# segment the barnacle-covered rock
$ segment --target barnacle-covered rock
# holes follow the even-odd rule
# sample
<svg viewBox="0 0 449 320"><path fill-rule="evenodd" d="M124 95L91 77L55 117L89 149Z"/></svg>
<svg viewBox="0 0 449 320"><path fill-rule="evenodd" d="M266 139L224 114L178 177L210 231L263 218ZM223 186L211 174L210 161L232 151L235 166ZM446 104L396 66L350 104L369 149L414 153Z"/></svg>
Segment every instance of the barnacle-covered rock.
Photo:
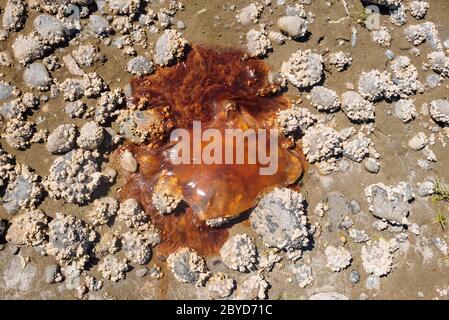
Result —
<svg viewBox="0 0 449 320"><path fill-rule="evenodd" d="M332 271L337 272L338 272L348 267L351 263L352 258L350 252L346 249L344 247L340 247L328 246L325 250L325 254L327 258L327 267L331 269Z"/></svg>
<svg viewBox="0 0 449 320"><path fill-rule="evenodd" d="M257 253L257 249L254 243L253 239L246 234L240 234L232 237L227 240L220 250L220 254L222 259L226 266L230 268L241 272L245 272L254 270L256 261Z"/></svg>
<svg viewBox="0 0 449 320"><path fill-rule="evenodd" d="M15 175L8 184L3 199L3 205L6 211L10 214L14 214L20 209L34 208L40 201L43 195L43 189L40 182L40 177L26 166L24 165L20 165L15 168Z"/></svg>
<svg viewBox="0 0 449 320"><path fill-rule="evenodd" d="M256 232L262 239L265 244L271 247L275 247L287 251L292 258L298 258L301 254L302 250L308 246L309 242L310 233L305 212L304 201L304 197L299 193L286 188L276 188L264 196L259 202L250 216L251 225Z"/></svg>
<svg viewBox="0 0 449 320"><path fill-rule="evenodd" d="M98 266L98 270L102 275L105 279L110 280L114 282L117 282L126 278L126 272L130 269L126 259L120 260L114 255L108 255L100 261Z"/></svg>
<svg viewBox="0 0 449 320"><path fill-rule="evenodd" d="M397 244L394 239L387 241L381 238L380 240L369 245L362 246L361 254L362 262L366 272L373 274L377 276L384 276L391 272L392 267L393 263L393 254L397 249Z"/></svg>
<svg viewBox="0 0 449 320"><path fill-rule="evenodd" d="M100 171L99 155L98 152L85 151L81 149L77 149L69 152L64 155L57 158L55 160L50 168L50 173L44 182L44 185L52 197L58 198L62 198L68 202L75 203L84 203L90 200L95 190L100 186L102 179L102 175Z"/></svg>
<svg viewBox="0 0 449 320"><path fill-rule="evenodd" d="M49 217L45 213L38 209L27 210L11 219L11 225L6 236L7 241L13 244L21 246L38 246L42 244L46 241L47 237Z"/></svg>
<svg viewBox="0 0 449 320"><path fill-rule="evenodd" d="M333 90L320 86L316 86L311 90L310 97L312 104L317 110L322 111L329 112L333 112L337 111L340 107L341 103L337 93Z"/></svg>
<svg viewBox="0 0 449 320"><path fill-rule="evenodd" d="M272 45L270 39L269 39L265 30L260 30L252 29L246 34L247 44L247 49L251 57L259 57L264 56L272 49Z"/></svg>
<svg viewBox="0 0 449 320"><path fill-rule="evenodd" d="M268 289L269 285L262 274L257 273L252 275L251 275L244 279L238 286L235 296L235 300L247 300L266 299L266 293Z"/></svg>
<svg viewBox="0 0 449 320"><path fill-rule="evenodd" d="M91 227L87 225L81 220L73 216L56 213L56 217L49 223L49 240L45 250L47 254L55 256L58 262L63 265L71 265L77 269L83 269L90 257L93 244L96 239L96 234Z"/></svg>
<svg viewBox="0 0 449 320"><path fill-rule="evenodd" d="M208 280L205 286L205 290L207 291L208 298L213 299L221 299L227 297L231 295L236 285L235 280L230 277L226 274L219 272L212 275Z"/></svg>
<svg viewBox="0 0 449 320"><path fill-rule="evenodd" d="M195 283L198 285L203 285L205 281L210 275L205 262L204 258L198 255L193 249L187 248L181 248L174 253L170 254L167 259L167 263L173 274L176 279L181 282L186 283Z"/></svg>
<svg viewBox="0 0 449 320"><path fill-rule="evenodd" d="M350 120L356 122L365 122L369 121L374 120L375 116L374 111L375 107L371 102L366 100L358 93L354 91L347 91L342 94L341 99L342 102L341 109Z"/></svg>
<svg viewBox="0 0 449 320"><path fill-rule="evenodd" d="M303 142L303 150L305 154L308 161L312 163L317 162L328 160L328 159L338 157L342 152L342 140L338 132L331 128L323 125L317 125L307 130L302 140Z"/></svg>
<svg viewBox="0 0 449 320"><path fill-rule="evenodd" d="M292 54L288 61L284 62L281 67L281 72L287 79L291 84L298 88L305 88L310 87L318 83L322 79L323 67L323 57L319 54L313 53L309 50L303 51L299 50Z"/></svg>
<svg viewBox="0 0 449 320"><path fill-rule="evenodd" d="M405 225L409 224L407 217L410 211L411 207L410 203L414 197L409 184L401 181L397 186L387 186L382 183L374 184L369 186L364 190L369 204L369 209L372 214L377 217L388 221L393 224Z"/></svg>
<svg viewBox="0 0 449 320"><path fill-rule="evenodd" d="M117 212L117 216L118 220L124 223L128 227L134 227L136 228L141 226L148 222L148 218L147 214L143 210L143 209L137 200L133 198L129 198L120 204L120 208Z"/></svg>
<svg viewBox="0 0 449 320"><path fill-rule="evenodd" d="M429 111L431 116L434 121L441 124L445 126L449 126L449 101L447 100L435 100L430 103Z"/></svg>
<svg viewBox="0 0 449 320"><path fill-rule="evenodd" d="M156 43L155 50L154 58L154 62L158 65L168 65L174 62L174 61L183 57L184 53L185 46L187 45L187 41L183 38L182 34L172 29L168 29L160 36Z"/></svg>

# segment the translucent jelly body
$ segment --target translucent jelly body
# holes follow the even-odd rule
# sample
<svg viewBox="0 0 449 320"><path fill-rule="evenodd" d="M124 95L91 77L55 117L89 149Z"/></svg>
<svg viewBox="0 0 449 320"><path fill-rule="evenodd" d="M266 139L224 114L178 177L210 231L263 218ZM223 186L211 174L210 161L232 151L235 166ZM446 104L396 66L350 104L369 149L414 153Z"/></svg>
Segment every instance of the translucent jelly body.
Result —
<svg viewBox="0 0 449 320"><path fill-rule="evenodd" d="M253 207L261 196L276 186L287 186L293 184L302 174L304 160L301 151L285 148L287 142L283 136L279 136L277 170L273 175L260 175L260 168L266 166L259 163L249 164L247 160L248 144L244 144L245 158L244 164L207 164L203 163L173 164L171 156L175 142L171 142L168 138L157 148L129 143L124 147L133 153L139 165L138 172L126 176L126 183L121 194L122 200L133 196L141 202L162 234L163 242L158 248L164 252L168 253L184 246L192 247L203 254L216 253L228 236L226 229L206 227L205 221L214 219L236 217ZM288 106L288 100L283 96L270 94L272 88L267 81L269 70L267 65L259 60L244 58L243 52L232 50L221 51L194 46L187 54L186 58L175 66L158 69L154 75L132 79L133 98L135 104L144 103L149 108L169 108L169 128L186 128L193 138L192 121L201 121L202 129L213 128L218 129L222 134L223 156L226 148L233 141L234 155L242 150L235 150L236 142L225 138L224 129L269 129L275 127L275 112ZM164 216L156 212L152 202L152 196L154 185L161 176L171 177L182 194L184 204L173 213ZM269 139L264 141L257 140L259 147L267 148L270 155ZM202 152L209 142L200 142ZM193 141L191 145L191 157L193 160Z"/></svg>

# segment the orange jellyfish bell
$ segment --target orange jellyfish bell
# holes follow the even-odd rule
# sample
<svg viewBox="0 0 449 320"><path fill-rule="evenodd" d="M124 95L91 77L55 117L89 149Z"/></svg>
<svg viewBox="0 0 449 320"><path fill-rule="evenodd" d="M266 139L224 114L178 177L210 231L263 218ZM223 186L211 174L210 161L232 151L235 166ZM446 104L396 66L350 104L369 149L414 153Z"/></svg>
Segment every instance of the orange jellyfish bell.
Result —
<svg viewBox="0 0 449 320"><path fill-rule="evenodd" d="M239 50L219 50L197 46L192 46L183 60L170 67L160 68L152 75L132 79L133 102L148 112L159 112L162 120L159 124L164 126L163 136L160 129L156 129L158 140L149 143L148 139L142 143L128 142L125 147L132 152L138 163L138 172L126 174L126 182L121 194L122 200L133 196L141 202L162 234L161 251L170 252L182 246L189 246L203 254L216 253L226 239L226 230L209 226L238 216L255 206L259 198L273 188L291 185L301 177L304 158L300 150L287 148L287 142L284 136L277 131L276 112L289 106L289 100L276 91L276 86L269 84L269 69L267 64L260 60L249 58ZM183 201L174 212L164 215L159 212L153 203L154 186L162 179L170 178L170 188L178 193ZM189 139L182 150L180 140L169 139L180 128ZM154 127L154 121L145 122L147 118L140 116L137 128L144 131ZM276 160L276 168L269 174L261 174L271 163L263 160ZM181 148L184 156L184 162L174 161L174 156L179 156ZM251 133L238 142L239 137L228 133ZM213 138L205 139L205 132L213 132ZM204 160L204 155L214 158L213 162ZM250 144L250 136L255 137L254 146ZM257 161L251 161L252 154L256 154ZM211 148L212 141L215 147Z"/></svg>

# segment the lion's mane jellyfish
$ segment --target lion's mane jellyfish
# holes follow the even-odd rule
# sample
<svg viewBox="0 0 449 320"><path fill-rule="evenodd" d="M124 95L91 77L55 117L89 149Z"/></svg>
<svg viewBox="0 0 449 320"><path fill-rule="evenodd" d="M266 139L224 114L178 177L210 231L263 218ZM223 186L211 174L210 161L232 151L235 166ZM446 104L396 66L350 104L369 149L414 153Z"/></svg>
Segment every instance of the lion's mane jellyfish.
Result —
<svg viewBox="0 0 449 320"><path fill-rule="evenodd" d="M233 145L232 159L236 162L239 154L237 138L225 135L228 129L254 130L267 129L276 129L276 111L289 106L289 100L280 94L278 88L270 83L270 72L267 64L259 60L248 58L243 52L235 50L217 50L193 45L183 60L170 67L160 68L152 75L131 79L134 110L121 120L121 127L127 142L120 151L129 150L137 160L138 168L136 173L124 172L125 184L121 192L122 200L133 197L140 201L162 234L162 243L157 249L166 254L182 246L188 246L203 254L215 254L227 238L227 229L219 225L245 213L255 205L260 197L273 188L291 185L300 178L303 171L303 157L300 150L288 147L290 142L280 133L275 140L267 133L265 141L257 134L257 152L261 149L268 150L266 156L272 155L273 147L277 147L277 170L272 174L261 175L261 169L267 167L267 163L262 161L258 153L256 163L249 161L250 145L247 139L243 145L244 152L243 164L210 163L206 161L196 161L205 152L218 157L221 149L207 150L208 144L216 139L221 139L222 156L228 147ZM183 129L190 134L189 147L183 150L192 162L175 163L173 156L180 153L180 140L173 141L170 136L177 129ZM195 137L195 126L201 123L201 132L211 128L217 135L207 139Z"/></svg>

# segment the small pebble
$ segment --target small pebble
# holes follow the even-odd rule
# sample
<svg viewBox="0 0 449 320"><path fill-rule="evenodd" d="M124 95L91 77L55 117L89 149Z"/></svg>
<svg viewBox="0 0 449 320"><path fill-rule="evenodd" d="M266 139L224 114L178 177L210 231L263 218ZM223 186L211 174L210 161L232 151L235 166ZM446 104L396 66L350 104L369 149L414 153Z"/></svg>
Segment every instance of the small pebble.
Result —
<svg viewBox="0 0 449 320"><path fill-rule="evenodd" d="M380 166L378 162L375 159L371 158L367 158L364 162L365 169L369 172L375 174L376 174L379 172Z"/></svg>
<svg viewBox="0 0 449 320"><path fill-rule="evenodd" d="M354 270L350 272L349 279L351 283L355 284L359 282L360 280L360 274L355 270Z"/></svg>

